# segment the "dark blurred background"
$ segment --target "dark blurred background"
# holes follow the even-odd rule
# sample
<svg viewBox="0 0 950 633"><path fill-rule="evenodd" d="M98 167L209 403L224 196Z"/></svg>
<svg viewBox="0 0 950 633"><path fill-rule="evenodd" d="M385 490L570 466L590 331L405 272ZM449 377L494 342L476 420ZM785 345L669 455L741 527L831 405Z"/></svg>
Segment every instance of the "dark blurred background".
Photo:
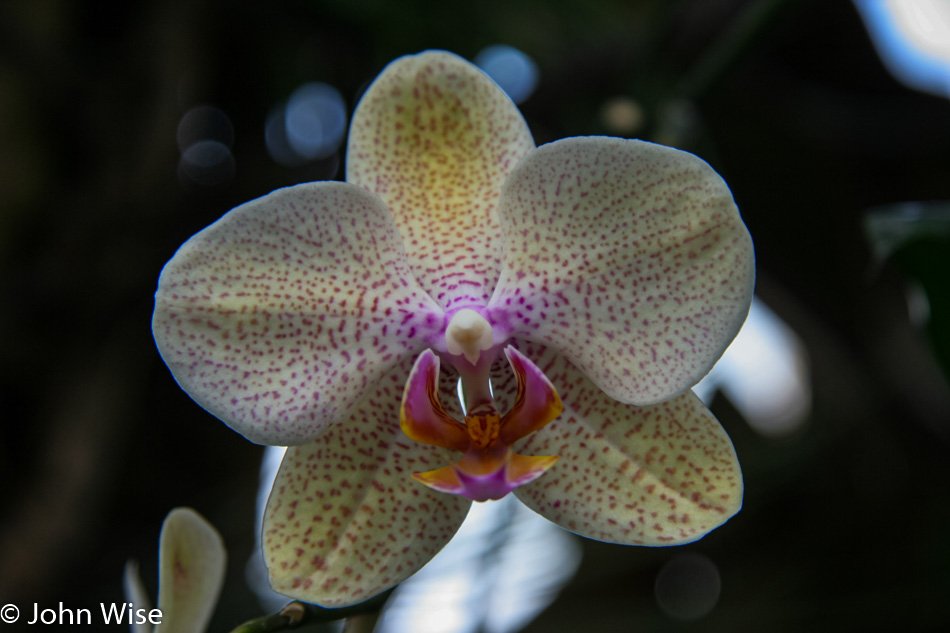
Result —
<svg viewBox="0 0 950 633"><path fill-rule="evenodd" d="M757 294L798 336L806 356L810 398L802 424L778 435L758 432L727 397L718 396L712 406L735 442L746 477L745 508L734 520L697 543L678 550L630 548L586 542L578 575L527 631L891 631L933 631L950 625L950 458L950 392L947 385L948 230L945 205L950 199L950 100L903 86L885 68L853 3L827 0L481 0L464 4L434 0L306 0L238 3L219 0L148 0L124 3L83 0L4 0L0 5L0 337L0 603L83 606L122 601L121 574L127 558L139 559L146 586L156 594L158 528L171 507L192 505L220 529L231 554L227 585L210 630L223 632L261 612L244 580L244 563L254 547L254 508L261 451L192 403L161 362L150 336L152 297L160 269L183 241L229 209L281 186L343 176L343 148L308 159L268 148L265 125L301 84L320 81L340 91L348 118L367 83L394 57L444 47L471 60L488 45L507 44L530 56L538 68L538 88L519 105L539 144L570 135L611 134L663 141L698 153L726 177L752 234L758 255ZM714 606L698 619L683 619L659 604L655 587L660 570L684 550L713 562L722 587ZM905 239L874 249L875 217L897 222ZM226 117L180 131L184 114L204 104ZM888 205L925 201L926 224ZM217 143L185 156L202 134Z"/></svg>

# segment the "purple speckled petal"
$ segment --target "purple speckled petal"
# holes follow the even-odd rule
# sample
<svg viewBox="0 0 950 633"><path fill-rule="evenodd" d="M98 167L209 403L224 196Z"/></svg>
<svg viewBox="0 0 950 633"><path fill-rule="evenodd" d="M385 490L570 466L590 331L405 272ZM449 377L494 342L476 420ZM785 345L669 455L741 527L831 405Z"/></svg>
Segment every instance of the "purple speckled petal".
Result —
<svg viewBox="0 0 950 633"><path fill-rule="evenodd" d="M183 389L200 405L254 442L278 445L300 444L316 438L331 424L348 418L360 396L403 357L413 357L425 347L424 337L440 331L445 318L439 307L411 278L399 233L387 208L379 199L354 184L323 182L284 188L234 209L185 243L161 272L152 327L159 351ZM398 416L391 421L398 430Z"/></svg>
<svg viewBox="0 0 950 633"><path fill-rule="evenodd" d="M638 407L612 400L562 356L555 356L552 351L524 345L523 352L535 360L559 390L565 409L559 418L519 443L517 451L561 455L561 459L539 480L514 490L517 497L533 510L570 531L592 539L621 544L659 546L681 544L697 540L729 519L742 507L743 483L736 453L726 432L697 396L689 392L659 404Z"/></svg>
<svg viewBox="0 0 950 633"><path fill-rule="evenodd" d="M497 209L502 183L517 161L535 146L519 110L504 92L477 67L452 53L432 51L401 58L389 64L364 94L354 114L347 154L347 181L364 187L380 196L393 212L406 245L411 267L420 284L445 308L473 303L485 305L498 278L500 249Z"/></svg>
<svg viewBox="0 0 950 633"><path fill-rule="evenodd" d="M472 503L468 499L431 490L411 479L411 473L432 469L444 464L441 449L412 441L404 436L398 423L403 386L413 360L408 358L395 370L373 385L345 423L332 427L315 442L288 449L278 473L265 514L263 530L265 560L273 588L284 595L329 607L340 607L362 602L409 577L425 564L452 538Z"/></svg>
<svg viewBox="0 0 950 633"><path fill-rule="evenodd" d="M504 184L499 211L505 246L503 271L488 307L493 321L507 324L517 337L556 347L611 396L627 403L653 404L685 392L706 374L738 331L749 309L754 281L754 259L751 241L726 184L705 162L688 153L641 141L599 137L569 138L540 147L523 159Z"/></svg>

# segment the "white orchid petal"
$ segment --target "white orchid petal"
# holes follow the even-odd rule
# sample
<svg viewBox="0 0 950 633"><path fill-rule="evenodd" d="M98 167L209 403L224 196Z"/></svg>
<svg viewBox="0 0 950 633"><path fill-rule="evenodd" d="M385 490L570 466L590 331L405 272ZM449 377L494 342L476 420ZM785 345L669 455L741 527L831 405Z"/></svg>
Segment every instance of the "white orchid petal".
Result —
<svg viewBox="0 0 950 633"><path fill-rule="evenodd" d="M155 628L155 633L202 633L206 628L216 605L223 585L226 566L226 553L223 542L216 529L199 514L190 508L175 508L167 517L163 524L160 540L159 560L160 564L158 607L162 614L162 620Z"/></svg>
<svg viewBox="0 0 950 633"><path fill-rule="evenodd" d="M529 350L542 364L546 375L559 387L565 408L560 418L528 437L517 449L524 452L561 455L561 459L542 477L514 492L530 508L568 530L592 539L620 544L660 546L683 544L700 538L736 514L742 506L743 482L736 454L728 435L702 402L690 392L659 404L640 407L624 404L608 397L564 358Z"/></svg>
<svg viewBox="0 0 950 633"><path fill-rule="evenodd" d="M737 332L748 312L754 280L754 260L751 240L725 183L706 163L691 154L640 141L600 137L569 138L540 147L525 158L507 180L501 198L500 215L505 246L504 268L488 309L494 320L506 323L516 336L558 348L611 397L633 404L657 403L686 391L707 373Z"/></svg>
<svg viewBox="0 0 950 633"><path fill-rule="evenodd" d="M455 534L471 504L468 499L436 492L411 479L412 473L444 464L441 449L411 441L401 431L398 418L404 385L414 359L409 359L368 390L348 422L335 426L313 443L289 448L282 461L265 514L263 532L265 560L273 588L284 595L328 607L340 607L362 602L404 580L428 562Z"/></svg>
<svg viewBox="0 0 950 633"><path fill-rule="evenodd" d="M398 231L382 201L357 186L325 181L285 188L236 208L184 244L161 273L152 327L160 352L181 386L202 406L254 442L287 446L312 440L334 423L347 418L363 392L405 356L413 356L426 346L425 337L441 331L444 318L436 303L412 281Z"/></svg>
<svg viewBox="0 0 950 633"><path fill-rule="evenodd" d="M504 92L476 66L451 53L433 51L399 58L386 67L363 96L355 112L347 152L347 181L363 186L381 197L392 211L406 244L411 268L419 282L444 308L471 303L485 304L498 278L500 252L497 206L503 182L513 167L535 144L518 109Z"/></svg>

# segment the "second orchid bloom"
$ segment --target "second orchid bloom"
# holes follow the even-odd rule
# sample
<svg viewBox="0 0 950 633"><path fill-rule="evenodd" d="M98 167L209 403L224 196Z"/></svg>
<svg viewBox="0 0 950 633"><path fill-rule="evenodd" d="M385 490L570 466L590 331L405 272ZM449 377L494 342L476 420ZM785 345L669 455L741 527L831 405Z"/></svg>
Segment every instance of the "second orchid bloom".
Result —
<svg viewBox="0 0 950 633"><path fill-rule="evenodd" d="M185 243L161 273L152 325L159 350L181 386L202 406L254 442L289 446L268 504L264 528L265 559L276 591L329 607L357 603L402 581L431 559L454 534L472 502L514 494L537 513L582 536L625 545L672 545L696 540L731 517L742 505L742 478L735 452L725 431L689 389L705 375L735 336L749 309L754 281L753 246L727 186L707 164L689 153L640 141L600 137L568 138L536 148L522 116L503 92L476 67L448 52L429 52L394 60L370 86L356 110L348 144L346 182L318 182L285 188L236 208Z"/></svg>

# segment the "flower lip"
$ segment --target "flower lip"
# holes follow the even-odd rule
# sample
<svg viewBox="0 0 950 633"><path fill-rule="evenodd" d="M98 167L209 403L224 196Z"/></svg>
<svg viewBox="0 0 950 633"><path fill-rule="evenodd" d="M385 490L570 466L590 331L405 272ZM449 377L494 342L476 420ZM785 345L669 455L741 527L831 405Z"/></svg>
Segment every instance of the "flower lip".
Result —
<svg viewBox="0 0 950 633"><path fill-rule="evenodd" d="M513 488L507 480L507 463L503 462L499 467L484 474L472 474L459 467L454 468L463 495L480 502L491 500L499 500L508 494Z"/></svg>
<svg viewBox="0 0 950 633"><path fill-rule="evenodd" d="M417 481L439 491L465 496L476 501L499 499L519 486L537 478L557 461L558 456L528 456L515 453L511 448L513 443L547 425L561 413L563 407L555 389L537 366L509 345L504 351L517 380L518 392L514 406L502 416L498 413L490 394L469 408L463 424L452 418L443 407L438 396L439 357L430 350L423 351L415 363L405 387L400 419L401 429L413 440L463 452L458 462L441 468L412 475Z"/></svg>

